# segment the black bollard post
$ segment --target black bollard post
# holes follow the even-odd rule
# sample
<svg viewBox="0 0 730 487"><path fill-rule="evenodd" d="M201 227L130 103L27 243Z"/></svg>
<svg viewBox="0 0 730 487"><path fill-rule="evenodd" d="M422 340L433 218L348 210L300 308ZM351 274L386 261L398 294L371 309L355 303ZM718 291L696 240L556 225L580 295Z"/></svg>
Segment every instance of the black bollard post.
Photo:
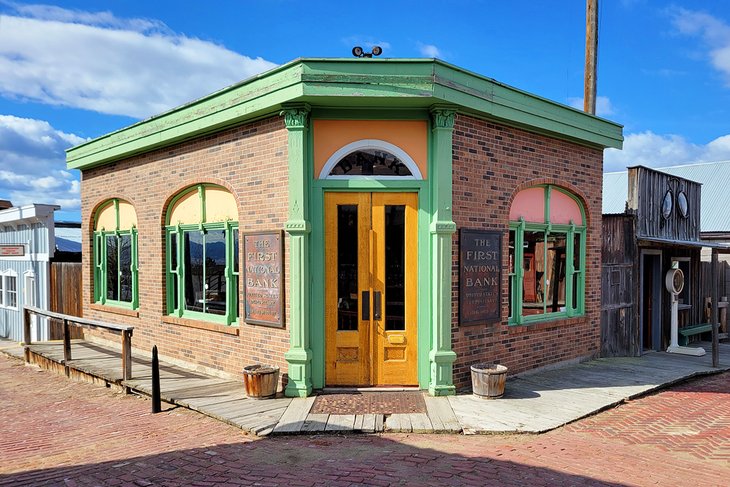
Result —
<svg viewBox="0 0 730 487"><path fill-rule="evenodd" d="M159 367L158 352L156 344L152 350L152 413L157 413L161 412L160 382L159 373Z"/></svg>

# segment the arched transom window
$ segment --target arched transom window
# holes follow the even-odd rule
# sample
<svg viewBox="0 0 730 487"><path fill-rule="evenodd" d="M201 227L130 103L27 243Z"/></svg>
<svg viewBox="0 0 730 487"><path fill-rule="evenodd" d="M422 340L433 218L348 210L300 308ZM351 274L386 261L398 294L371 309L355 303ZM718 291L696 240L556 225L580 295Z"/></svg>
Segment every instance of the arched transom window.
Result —
<svg viewBox="0 0 730 487"><path fill-rule="evenodd" d="M549 185L523 189L516 196L510 209L509 259L509 270L510 324L520 324L547 319L581 315L584 311L586 225L584 210L578 199L564 189Z"/></svg>
<svg viewBox="0 0 730 487"><path fill-rule="evenodd" d="M237 321L239 304L238 291L239 261L238 214L236 200L225 188L213 185L199 184L182 191L174 198L167 215L166 243L167 310L170 315L217 322L229 325Z"/></svg>
<svg viewBox="0 0 730 487"><path fill-rule="evenodd" d="M114 198L103 203L96 212L94 226L94 298L96 303L127 307L134 309L138 308L137 237L137 217L135 209L129 202Z"/></svg>
<svg viewBox="0 0 730 487"><path fill-rule="evenodd" d="M320 179L343 179L363 177L367 178L390 179L423 179L420 171L414 161L405 151L390 143L381 140L368 139L357 141L344 146L332 155L325 164L320 174Z"/></svg>

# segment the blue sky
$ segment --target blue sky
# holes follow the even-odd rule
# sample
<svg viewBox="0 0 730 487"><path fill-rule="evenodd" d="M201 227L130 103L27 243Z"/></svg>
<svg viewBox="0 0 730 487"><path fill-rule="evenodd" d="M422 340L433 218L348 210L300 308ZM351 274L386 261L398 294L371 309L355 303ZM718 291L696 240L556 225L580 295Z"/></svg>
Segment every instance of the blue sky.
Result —
<svg viewBox="0 0 730 487"><path fill-rule="evenodd" d="M65 170L64 149L191 100L298 57L349 57L352 46L382 45L385 57L435 57L519 88L565 104L582 107L585 34L585 0L536 0L528 2L478 1L439 1L343 2L270 0L204 2L166 1L72 1L49 4L0 1L0 199L10 199L16 204L55 203L63 206L57 220L79 220L79 172ZM625 125L625 150L606 151L604 171L616 171L634 163L657 167L705 161L730 160L730 1L602 0L599 9L598 115Z"/></svg>

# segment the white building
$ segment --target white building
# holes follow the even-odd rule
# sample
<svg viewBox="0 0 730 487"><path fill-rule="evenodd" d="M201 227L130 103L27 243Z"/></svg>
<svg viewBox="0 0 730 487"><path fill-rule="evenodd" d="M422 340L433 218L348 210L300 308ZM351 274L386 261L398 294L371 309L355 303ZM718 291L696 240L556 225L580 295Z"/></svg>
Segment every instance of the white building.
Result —
<svg viewBox="0 0 730 487"><path fill-rule="evenodd" d="M23 341L23 306L28 305L49 309L49 288L50 262L55 253L54 212L61 208L55 205L35 204L19 207L12 207L8 202L0 201L0 337L18 341ZM33 341L50 339L47 320L32 319L31 333Z"/></svg>

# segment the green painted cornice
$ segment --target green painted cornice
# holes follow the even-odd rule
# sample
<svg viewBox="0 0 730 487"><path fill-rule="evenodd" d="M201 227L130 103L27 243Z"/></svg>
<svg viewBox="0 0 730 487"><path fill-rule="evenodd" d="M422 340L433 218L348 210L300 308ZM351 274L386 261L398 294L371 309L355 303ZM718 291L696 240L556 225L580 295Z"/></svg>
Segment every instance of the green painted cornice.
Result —
<svg viewBox="0 0 730 487"><path fill-rule="evenodd" d="M195 101L67 150L67 168L87 169L237 125L278 114L289 105L306 103L315 108L375 108L428 109L445 103L461 113L598 148L622 148L622 126L520 90L435 59L298 59Z"/></svg>

